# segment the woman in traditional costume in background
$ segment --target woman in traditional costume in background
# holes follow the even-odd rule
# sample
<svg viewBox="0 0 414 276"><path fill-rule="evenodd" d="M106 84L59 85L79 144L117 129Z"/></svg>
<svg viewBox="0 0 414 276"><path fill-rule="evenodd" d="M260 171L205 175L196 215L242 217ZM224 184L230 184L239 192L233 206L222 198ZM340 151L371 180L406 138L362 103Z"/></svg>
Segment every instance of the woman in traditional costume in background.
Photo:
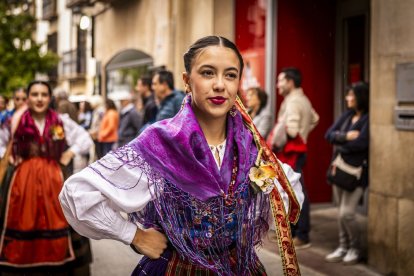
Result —
<svg viewBox="0 0 414 276"><path fill-rule="evenodd" d="M28 108L17 112L12 122L11 131L12 135L11 146L10 165L2 183L2 198L0 224L0 275L25 275L53 273L53 275L89 275L89 264L91 260L89 241L75 233L70 227L63 214L58 198L64 182L61 167L68 164L75 154L81 154L87 152L93 143L87 132L73 121L66 115L60 115L48 108L52 93L48 82L35 81L30 83L27 90L28 98ZM83 254L77 254L81 249Z"/></svg>
<svg viewBox="0 0 414 276"><path fill-rule="evenodd" d="M132 275L267 275L255 252L255 248L267 232L270 206L268 195L258 191L272 192L278 183L272 170L261 162L262 151L256 142L257 130L252 132L244 123L242 115L248 115L238 110L236 100L244 61L235 45L224 37L210 36L196 41L184 56L186 71L183 75L187 94L180 112L173 118L161 121L150 126L137 138L127 145L112 152L67 180L61 193L60 200L65 214L70 224L82 234L95 239L114 239L129 245L144 256L134 271ZM304 198L300 188L299 177L289 166L283 165L284 172L292 185L289 195L280 191L285 203L296 203L296 212ZM129 221L122 218L120 211L129 213Z"/></svg>

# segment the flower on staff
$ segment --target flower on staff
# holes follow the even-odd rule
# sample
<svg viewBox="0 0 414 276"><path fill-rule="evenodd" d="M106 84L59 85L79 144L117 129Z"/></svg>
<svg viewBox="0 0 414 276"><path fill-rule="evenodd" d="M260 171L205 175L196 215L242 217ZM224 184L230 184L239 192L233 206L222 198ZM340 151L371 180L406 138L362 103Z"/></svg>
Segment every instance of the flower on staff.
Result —
<svg viewBox="0 0 414 276"><path fill-rule="evenodd" d="M274 186L274 182L273 178L277 175L276 174L275 170L271 164L263 162L262 163L261 161L259 166L255 166L251 168L249 174L249 178L251 182L251 184L254 190L257 191L261 190L262 192L266 194L270 193Z"/></svg>
<svg viewBox="0 0 414 276"><path fill-rule="evenodd" d="M52 140L53 139L55 141L59 140L63 140L65 137L64 131L62 126L58 125L55 125L51 127Z"/></svg>

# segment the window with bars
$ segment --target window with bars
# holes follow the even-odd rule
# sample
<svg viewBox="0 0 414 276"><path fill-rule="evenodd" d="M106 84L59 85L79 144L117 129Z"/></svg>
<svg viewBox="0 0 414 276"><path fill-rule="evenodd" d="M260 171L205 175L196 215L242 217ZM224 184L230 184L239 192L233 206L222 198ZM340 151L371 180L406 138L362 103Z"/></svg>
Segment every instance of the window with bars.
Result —
<svg viewBox="0 0 414 276"><path fill-rule="evenodd" d="M80 78L85 77L86 73L86 66L87 62L86 58L87 50L86 46L87 40L87 31L82 30L78 27L77 40L77 48L63 53L62 60L61 59L62 65L62 76L70 78Z"/></svg>
<svg viewBox="0 0 414 276"><path fill-rule="evenodd" d="M48 51L50 51L54 53L57 53L58 49L58 37L57 32L53 33L48 35L47 44ZM57 81L58 75L58 66L56 65L55 67L48 72L49 80L53 82Z"/></svg>

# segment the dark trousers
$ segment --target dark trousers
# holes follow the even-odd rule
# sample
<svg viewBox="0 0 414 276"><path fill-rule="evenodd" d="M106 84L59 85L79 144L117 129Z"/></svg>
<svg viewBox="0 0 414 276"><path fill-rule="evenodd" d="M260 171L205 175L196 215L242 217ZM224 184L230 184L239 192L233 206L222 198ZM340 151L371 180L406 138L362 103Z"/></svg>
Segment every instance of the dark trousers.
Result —
<svg viewBox="0 0 414 276"><path fill-rule="evenodd" d="M297 172L302 174L300 181L304 195L304 200L301 211L299 219L296 225L291 224L292 234L293 237L296 237L305 242L310 242L309 236L310 228L310 207L309 200L305 185L304 186L303 168L306 162L307 157L305 153L299 154L299 156L293 169Z"/></svg>
<svg viewBox="0 0 414 276"><path fill-rule="evenodd" d="M96 154L95 158L98 160L102 158L103 157L102 152L102 147L101 143L96 140L94 140L95 150L95 154Z"/></svg>
<svg viewBox="0 0 414 276"><path fill-rule="evenodd" d="M114 144L114 142L100 142L101 146L101 151L102 157L104 156L111 151Z"/></svg>

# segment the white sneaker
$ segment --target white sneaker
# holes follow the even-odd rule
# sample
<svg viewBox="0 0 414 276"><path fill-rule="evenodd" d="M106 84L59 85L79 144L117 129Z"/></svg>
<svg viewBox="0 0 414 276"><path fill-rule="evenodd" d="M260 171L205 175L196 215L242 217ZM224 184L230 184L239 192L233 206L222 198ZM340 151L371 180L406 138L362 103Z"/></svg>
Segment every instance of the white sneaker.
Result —
<svg viewBox="0 0 414 276"><path fill-rule="evenodd" d="M347 249L342 247L338 247L336 250L326 256L325 259L328 262L338 262L342 261L345 255L347 255Z"/></svg>
<svg viewBox="0 0 414 276"><path fill-rule="evenodd" d="M350 248L343 259L343 264L347 265L356 264L359 260L359 250L352 248Z"/></svg>

